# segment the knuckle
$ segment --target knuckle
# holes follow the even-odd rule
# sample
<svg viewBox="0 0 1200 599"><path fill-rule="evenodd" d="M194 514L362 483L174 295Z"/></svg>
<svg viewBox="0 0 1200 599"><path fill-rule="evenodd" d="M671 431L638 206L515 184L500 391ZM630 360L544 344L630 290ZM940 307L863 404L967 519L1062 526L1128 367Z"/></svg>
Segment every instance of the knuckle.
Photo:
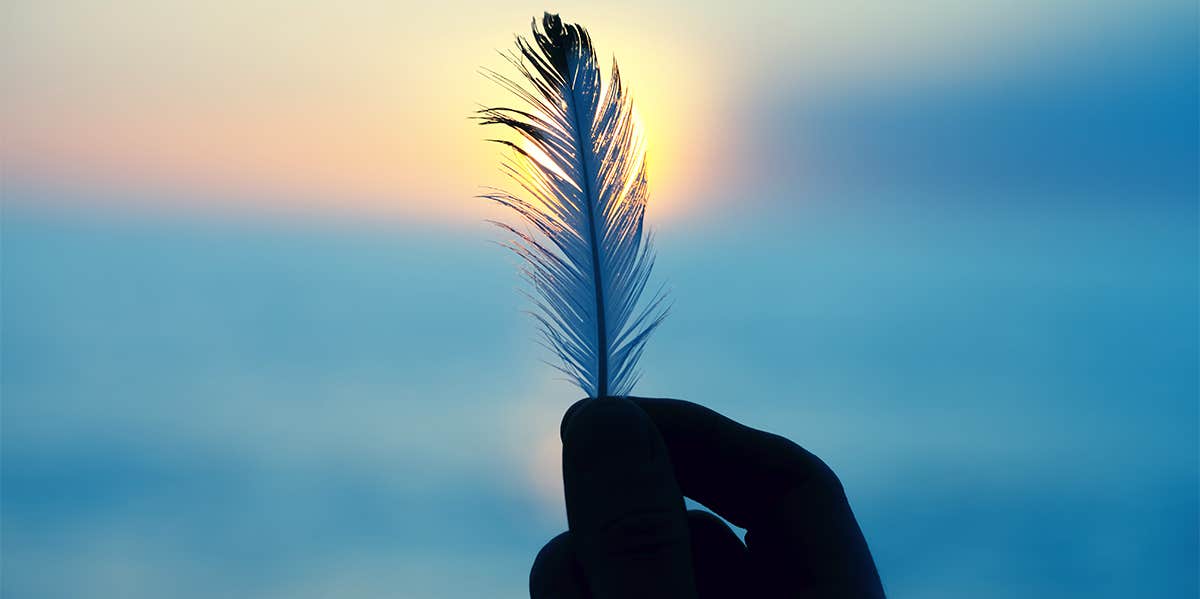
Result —
<svg viewBox="0 0 1200 599"><path fill-rule="evenodd" d="M835 495L844 495L844 487L839 477L825 461L813 455L810 476L810 484L820 489Z"/></svg>
<svg viewBox="0 0 1200 599"><path fill-rule="evenodd" d="M665 511L655 510L625 515L611 523L598 538L603 547L602 551L610 556L623 557L631 557L655 555L679 546L686 546L689 537L686 525L675 511Z"/></svg>

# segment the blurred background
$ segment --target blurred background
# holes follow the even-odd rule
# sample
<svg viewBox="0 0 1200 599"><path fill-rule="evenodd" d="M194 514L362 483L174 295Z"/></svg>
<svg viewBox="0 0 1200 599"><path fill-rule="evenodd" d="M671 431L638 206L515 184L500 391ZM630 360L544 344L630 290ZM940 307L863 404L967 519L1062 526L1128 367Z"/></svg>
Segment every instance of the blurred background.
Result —
<svg viewBox="0 0 1200 599"><path fill-rule="evenodd" d="M499 182L498 151L467 117L480 104L509 103L476 69L505 66L498 54L546 8L589 27L604 56L617 56L648 131L659 271L676 298L674 312L647 346L641 395L684 397L795 440L827 460L842 477L892 597L1193 597L1198 594L1197 9L1194 0L914 2L559 2L205 2L178 0L11 0L0 9L0 165L2 169L2 451L0 589L4 597L522 597L534 553L563 528L557 421L580 393L543 364L510 256L490 243L502 236L482 220L504 215L471 196Z"/></svg>

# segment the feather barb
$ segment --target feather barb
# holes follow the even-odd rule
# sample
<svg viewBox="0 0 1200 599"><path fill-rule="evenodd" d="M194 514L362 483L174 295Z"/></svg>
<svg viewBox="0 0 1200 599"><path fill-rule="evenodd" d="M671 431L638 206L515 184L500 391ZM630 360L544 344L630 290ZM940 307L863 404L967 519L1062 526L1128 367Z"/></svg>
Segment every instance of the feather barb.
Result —
<svg viewBox="0 0 1200 599"><path fill-rule="evenodd" d="M495 189L482 196L512 209L530 230L524 233L512 225L500 224L515 237L508 246L528 264L523 273L534 291L535 315L547 345L558 355L562 369L591 397L628 395L639 376L636 366L648 337L667 314L662 288L647 299L643 297L654 262L650 235L644 229L644 213L648 197L644 140L615 61L606 93L588 31L547 13L540 23L532 22L532 41L517 36L515 52L504 55L520 75L519 82L490 70L483 73L522 101L523 108L492 107L479 110L480 124L505 126L519 137L519 142L496 140L510 151L502 170L519 186L520 195Z"/></svg>

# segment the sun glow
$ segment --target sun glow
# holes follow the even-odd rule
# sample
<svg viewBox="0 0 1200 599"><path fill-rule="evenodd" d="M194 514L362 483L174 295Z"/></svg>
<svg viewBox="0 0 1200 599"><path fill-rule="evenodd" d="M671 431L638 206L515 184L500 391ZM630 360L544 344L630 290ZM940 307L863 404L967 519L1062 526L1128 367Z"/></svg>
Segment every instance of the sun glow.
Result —
<svg viewBox="0 0 1200 599"><path fill-rule="evenodd" d="M561 167L558 163L536 144L530 140L522 137L519 143L520 148L528 158L542 167L567 180L572 179ZM638 160L642 165L648 166L646 162L646 149L647 143L641 118L635 107L631 114L634 131L633 143ZM622 195L627 194L634 182L633 177L625 181L621 191ZM527 167L521 169L527 171Z"/></svg>
<svg viewBox="0 0 1200 599"><path fill-rule="evenodd" d="M565 179L570 179L566 172L562 170L558 164L547 154L539 147L531 141L523 138L521 142L521 148L527 155L531 159L543 167L553 172L557 175Z"/></svg>
<svg viewBox="0 0 1200 599"><path fill-rule="evenodd" d="M512 99L474 71L480 66L504 68L490 57L511 43L511 32L529 23L530 11L489 5L467 20L451 7L421 7L434 20L455 21L457 27L434 31L425 26L431 19L406 19L406 3L371 5L352 15L339 12L332 27L330 10L310 5L290 12L286 24L279 24L275 7L253 2L233 14L218 4L192 3L162 5L142 0L94 3L64 11L59 1L19 4L23 26L10 39L0 70L8 84L0 121L6 135L0 154L10 176L120 191L150 189L164 207L195 200L236 210L256 203L285 208L303 194L313 210L385 212L405 219L470 223L488 215L484 203L472 200L482 186L505 187L495 148L480 142L482 131L467 118L478 105L503 105ZM682 67L705 59L701 51L665 40L646 22L629 20L618 11L579 8L567 16L590 27L605 62L615 53L639 114L637 126L652 157L647 164L651 194L647 215L657 221L693 204L694 190L702 188L712 172L699 152L715 133L703 105L712 95L698 92L710 71ZM554 170L549 157L526 142L519 144L535 161ZM177 24L192 23L181 36Z"/></svg>

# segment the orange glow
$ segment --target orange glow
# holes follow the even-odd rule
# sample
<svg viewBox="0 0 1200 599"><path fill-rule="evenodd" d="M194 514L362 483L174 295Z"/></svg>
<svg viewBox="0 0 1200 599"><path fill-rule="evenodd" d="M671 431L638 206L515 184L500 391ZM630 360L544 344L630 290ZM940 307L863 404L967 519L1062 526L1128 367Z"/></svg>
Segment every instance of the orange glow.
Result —
<svg viewBox="0 0 1200 599"><path fill-rule="evenodd" d="M403 6L382 4L352 15L317 7L296 8L282 24L274 8L254 2L234 13L201 3L162 8L141 0L87 3L66 11L51 1L17 6L23 25L12 37L0 73L8 84L0 118L3 134L0 156L8 175L98 187L164 190L157 200L168 206L184 195L218 203L250 202L286 205L299 193L311 199L314 208L395 213L405 218L474 222L488 210L474 198L482 185L505 186L496 149L482 140L488 134L467 118L477 106L511 104L508 94L475 72L480 65L504 69L494 50L510 47L513 32L525 33L534 10L484 6L473 20L450 19L453 7L436 8L458 27L429 29L440 18L411 19ZM631 88L648 137L651 219L662 219L685 208L694 190L703 188L711 175L702 137L716 132L703 106L705 78L719 75L685 67L697 49L646 32L643 24L628 28L614 10L576 10L564 16L589 25L607 64L610 48L621 59L623 82ZM549 159L530 151L544 165Z"/></svg>
<svg viewBox="0 0 1200 599"><path fill-rule="evenodd" d="M521 147L532 159L543 167L553 172L564 179L569 179L568 175L544 151L535 144L526 139L522 139Z"/></svg>

